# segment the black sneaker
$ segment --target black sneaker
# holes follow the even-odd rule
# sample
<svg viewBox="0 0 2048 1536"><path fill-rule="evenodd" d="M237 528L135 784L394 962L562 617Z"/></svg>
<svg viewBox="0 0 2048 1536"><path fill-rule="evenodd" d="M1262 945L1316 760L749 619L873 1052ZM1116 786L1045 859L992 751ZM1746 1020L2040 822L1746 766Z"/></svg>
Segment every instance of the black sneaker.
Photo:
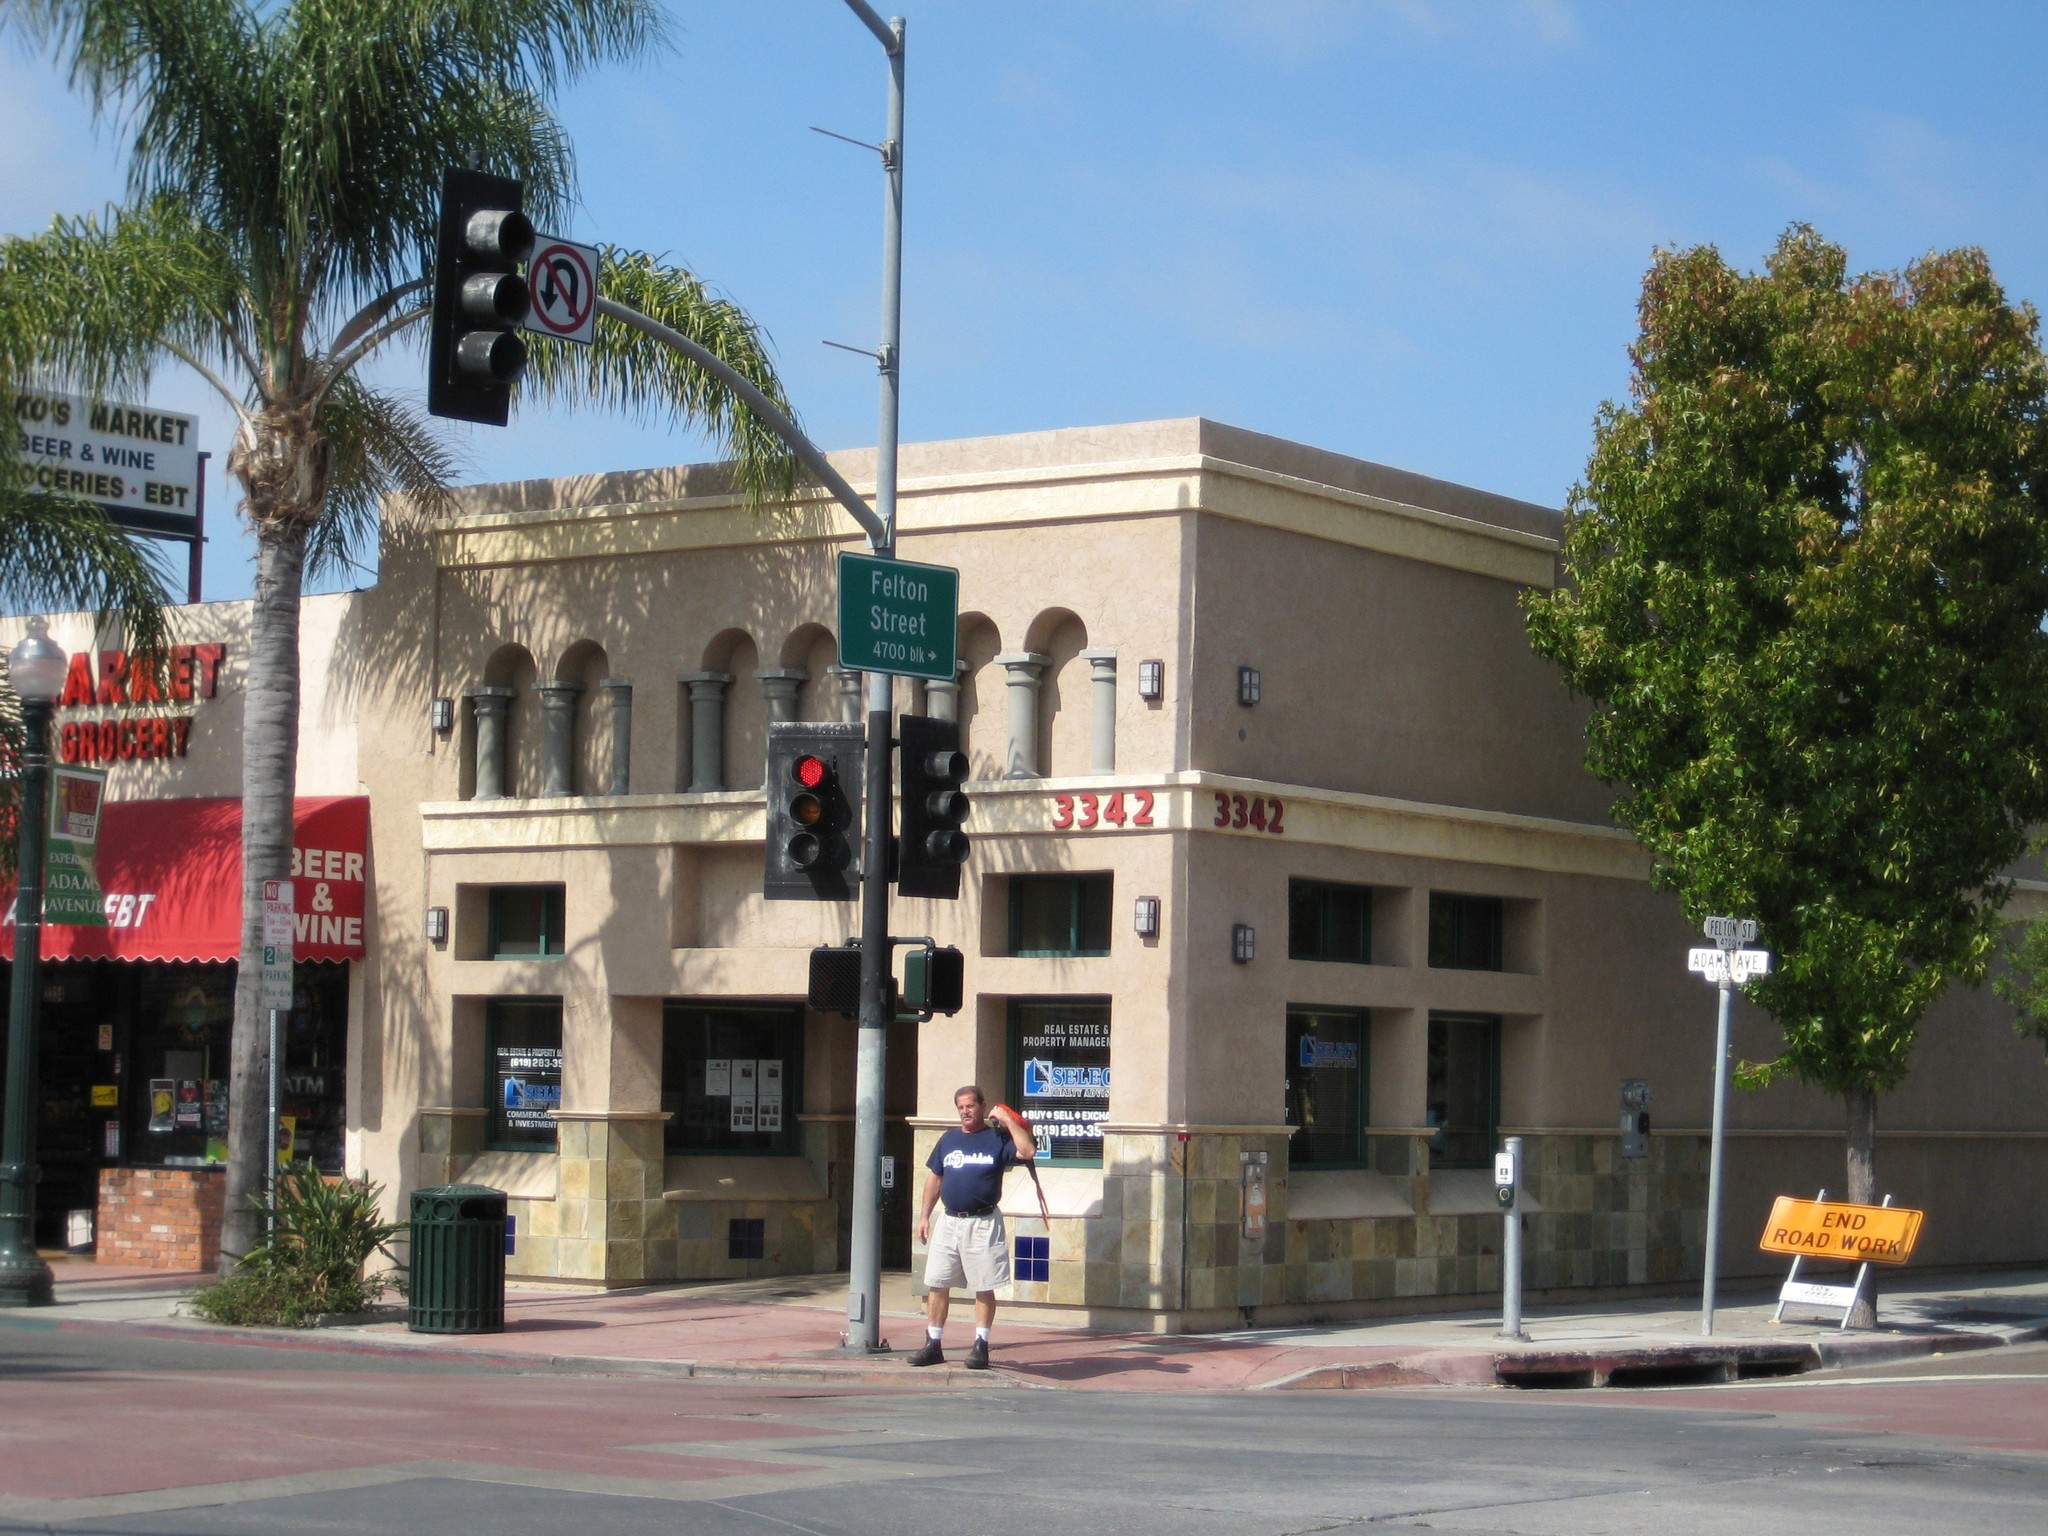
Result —
<svg viewBox="0 0 2048 1536"><path fill-rule="evenodd" d="M908 1357L907 1364L913 1367L926 1367L944 1363L944 1355L940 1340L928 1336L924 1345ZM986 1353L984 1348L982 1353L983 1369L986 1365Z"/></svg>
<svg viewBox="0 0 2048 1536"><path fill-rule="evenodd" d="M972 1345L964 1363L968 1370L986 1370L990 1368L988 1340L977 1337Z"/></svg>

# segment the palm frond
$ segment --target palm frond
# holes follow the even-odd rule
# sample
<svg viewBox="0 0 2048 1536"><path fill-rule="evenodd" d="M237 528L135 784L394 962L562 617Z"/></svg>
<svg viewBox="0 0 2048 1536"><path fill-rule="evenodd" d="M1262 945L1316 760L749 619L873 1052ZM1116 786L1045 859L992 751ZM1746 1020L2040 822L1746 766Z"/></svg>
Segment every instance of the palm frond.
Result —
<svg viewBox="0 0 2048 1536"><path fill-rule="evenodd" d="M119 622L130 651L160 650L168 643L163 607L170 599L167 588L169 577L161 556L117 527L97 504L0 486L0 604L14 611L84 610L95 614L102 629Z"/></svg>
<svg viewBox="0 0 2048 1536"><path fill-rule="evenodd" d="M587 402L618 410L643 421L662 420L708 432L723 454L734 461L738 482L752 505L786 498L797 483L797 463L785 446L714 377L638 331L607 318L599 318L594 345L586 347L535 337L519 398L568 408ZM605 296L642 312L699 343L756 385L792 417L763 332L733 302L714 296L696 276L651 254L604 247L601 290Z"/></svg>
<svg viewBox="0 0 2048 1536"><path fill-rule="evenodd" d="M429 420L400 398L371 390L352 375L345 375L333 385L321 410L322 430L332 450L331 481L325 516L311 530L306 555L308 574L316 578L355 564L355 555L375 542L381 498L393 492L403 493L431 513L445 509L458 463Z"/></svg>

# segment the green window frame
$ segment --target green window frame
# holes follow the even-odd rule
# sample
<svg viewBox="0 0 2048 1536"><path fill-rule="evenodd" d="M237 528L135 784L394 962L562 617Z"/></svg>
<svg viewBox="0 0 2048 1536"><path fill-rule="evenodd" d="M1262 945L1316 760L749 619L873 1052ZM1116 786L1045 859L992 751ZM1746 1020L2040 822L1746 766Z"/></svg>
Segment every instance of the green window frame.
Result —
<svg viewBox="0 0 2048 1536"><path fill-rule="evenodd" d="M1500 1098L1501 1020L1498 1015L1432 1012L1429 1018L1427 1062L1427 1117L1430 1128L1430 1166L1449 1168L1488 1168L1497 1149Z"/></svg>
<svg viewBox="0 0 2048 1536"><path fill-rule="evenodd" d="M563 1014L561 998L490 999L486 1007L484 1067L488 1099L485 1133L486 1150L553 1151L558 1147L558 1128L546 1106L559 1107L563 1048Z"/></svg>
<svg viewBox="0 0 2048 1536"><path fill-rule="evenodd" d="M663 1012L662 1107L671 1115L664 1128L665 1147L676 1154L795 1156L802 1152L798 1110L801 1103L804 1009L802 1004L678 999L665 1002ZM754 1065L755 1129L733 1129L734 1089L738 1086L742 1061ZM781 1070L778 1124L760 1129L765 1062L777 1062ZM717 1063L724 1063L723 1084L716 1077Z"/></svg>
<svg viewBox="0 0 2048 1536"><path fill-rule="evenodd" d="M1013 875L1008 878L1008 953L1016 957L1101 957L1110 954L1114 879L1109 873L1084 874Z"/></svg>
<svg viewBox="0 0 2048 1536"><path fill-rule="evenodd" d="M1364 1010L1293 1006L1286 1012L1285 1123L1295 1129L1288 1145L1291 1167L1333 1169L1366 1167L1370 1056L1370 1013Z"/></svg>
<svg viewBox="0 0 2048 1536"><path fill-rule="evenodd" d="M1429 908L1428 959L1429 967L1489 971L1502 971L1505 921L1505 901L1498 897L1431 892Z"/></svg>
<svg viewBox="0 0 2048 1536"><path fill-rule="evenodd" d="M1372 888L1365 886L1304 879L1289 879L1288 955L1290 959L1361 964L1372 964Z"/></svg>
<svg viewBox="0 0 2048 1536"><path fill-rule="evenodd" d="M565 888L562 884L495 885L489 889L487 906L488 918L487 953L491 959L552 959L564 956Z"/></svg>
<svg viewBox="0 0 2048 1536"><path fill-rule="evenodd" d="M1102 1167L1099 1124L1107 1118L1113 1090L1108 1077L1111 1060L1111 999L1103 996L1011 998L1008 1003L1006 1100L1033 1121L1040 1166ZM1083 1085L1072 1099L1062 1100L1027 1091L1027 1062L1044 1061L1085 1073L1099 1068L1103 1074L1100 1100Z"/></svg>

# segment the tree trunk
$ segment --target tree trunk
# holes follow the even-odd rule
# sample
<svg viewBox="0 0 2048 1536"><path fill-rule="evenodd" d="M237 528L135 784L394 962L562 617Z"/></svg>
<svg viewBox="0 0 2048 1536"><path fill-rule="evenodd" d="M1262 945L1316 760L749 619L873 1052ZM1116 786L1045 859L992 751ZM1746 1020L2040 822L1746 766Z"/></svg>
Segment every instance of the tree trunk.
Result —
<svg viewBox="0 0 2048 1536"><path fill-rule="evenodd" d="M1872 1205L1878 1203L1875 1163L1875 1144L1877 1097L1875 1090L1866 1086L1847 1091L1844 1096L1847 1113L1846 1142L1847 1199L1850 1203ZM1850 1313L1849 1327L1866 1329L1875 1327L1876 1274L1873 1270L1860 1299Z"/></svg>
<svg viewBox="0 0 2048 1536"><path fill-rule="evenodd" d="M301 586L306 537L305 524L295 520L259 523L257 567L246 670L243 747L242 932L232 1037L228 1155L220 1272L224 1275L257 1244L263 1227L255 1202L262 1194L266 1167L275 1156L267 1126L269 1055L268 1015L261 1001L262 882L290 876L300 691L299 654Z"/></svg>

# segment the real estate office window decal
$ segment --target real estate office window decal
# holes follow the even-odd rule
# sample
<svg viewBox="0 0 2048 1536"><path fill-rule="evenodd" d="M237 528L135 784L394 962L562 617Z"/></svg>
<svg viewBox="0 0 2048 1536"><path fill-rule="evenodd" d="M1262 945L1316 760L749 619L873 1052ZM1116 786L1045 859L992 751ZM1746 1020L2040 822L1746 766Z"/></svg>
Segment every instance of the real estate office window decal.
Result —
<svg viewBox="0 0 2048 1536"><path fill-rule="evenodd" d="M486 1006L486 1044L489 1102L486 1135L487 1147L499 1150L548 1150L558 1145L555 1111L560 1108L563 1054L562 1006L559 998L493 1000Z"/></svg>
<svg viewBox="0 0 2048 1536"><path fill-rule="evenodd" d="M1009 1101L1032 1121L1040 1163L1101 1164L1101 1126L1108 1117L1111 1079L1110 1002L1105 998L1012 999L1009 1024L1010 1050Z"/></svg>
<svg viewBox="0 0 2048 1536"><path fill-rule="evenodd" d="M1292 1166L1361 1167L1366 1163L1364 1133L1368 1095L1368 1013L1356 1010L1297 1008L1288 1010L1286 1021L1285 1123L1293 1128L1288 1155Z"/></svg>

